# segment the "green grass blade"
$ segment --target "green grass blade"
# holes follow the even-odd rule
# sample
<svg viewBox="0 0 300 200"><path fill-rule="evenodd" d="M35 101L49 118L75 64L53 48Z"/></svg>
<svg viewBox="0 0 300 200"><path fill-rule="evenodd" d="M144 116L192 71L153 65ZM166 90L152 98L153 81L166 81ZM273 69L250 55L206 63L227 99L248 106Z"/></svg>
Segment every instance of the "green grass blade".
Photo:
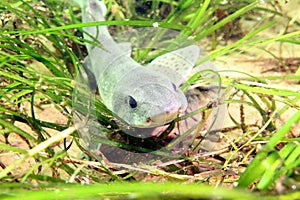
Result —
<svg viewBox="0 0 300 200"><path fill-rule="evenodd" d="M291 129L293 125L298 123L300 120L300 111L299 111L293 115L270 139L268 143L264 146L262 152L258 153L254 159L247 168L245 172L241 176L238 182L239 187L247 187L252 183L259 180L260 177L263 176L262 183L258 186L262 189L268 187L273 179L275 174L275 171L280 164L281 160L277 160L277 153L271 153L271 156L269 156L268 152L275 152L274 148ZM267 171L266 175L263 174Z"/></svg>

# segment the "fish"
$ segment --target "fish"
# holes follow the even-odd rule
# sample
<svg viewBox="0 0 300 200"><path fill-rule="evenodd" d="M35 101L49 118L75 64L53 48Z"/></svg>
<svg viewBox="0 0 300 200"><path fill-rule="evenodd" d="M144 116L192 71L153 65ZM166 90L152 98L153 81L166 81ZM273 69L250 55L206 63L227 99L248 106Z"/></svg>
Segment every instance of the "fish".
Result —
<svg viewBox="0 0 300 200"><path fill-rule="evenodd" d="M143 65L135 61L131 56L131 44L127 42L117 43L110 34L107 26L88 26L83 27L84 33L83 38L90 41L96 41L101 45L95 45L86 41L88 54L84 62L85 67L92 72L96 80L100 97L104 105L110 110L120 119L130 126L138 128L148 128L157 127L169 123L185 112L188 106L188 102L184 92L179 88L186 80L187 75L191 72L197 61L200 51L200 47L194 44L168 52L153 59L150 63ZM103 1L93 0L73 0L81 7L83 23L89 22L104 21L107 9Z"/></svg>

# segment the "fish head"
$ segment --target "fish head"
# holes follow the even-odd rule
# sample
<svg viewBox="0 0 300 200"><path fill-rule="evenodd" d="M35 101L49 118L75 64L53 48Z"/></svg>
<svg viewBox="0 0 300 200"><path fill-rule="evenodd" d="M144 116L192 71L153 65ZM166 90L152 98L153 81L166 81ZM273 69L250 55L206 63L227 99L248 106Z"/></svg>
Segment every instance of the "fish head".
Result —
<svg viewBox="0 0 300 200"><path fill-rule="evenodd" d="M184 113L187 107L187 101L186 97L179 87L176 85L166 77L156 75L151 78L151 74L143 78L145 78L142 82L140 77L133 77L124 82L119 85L120 87L115 89L112 105L114 113L132 127L143 128L148 128L160 126L170 122Z"/></svg>

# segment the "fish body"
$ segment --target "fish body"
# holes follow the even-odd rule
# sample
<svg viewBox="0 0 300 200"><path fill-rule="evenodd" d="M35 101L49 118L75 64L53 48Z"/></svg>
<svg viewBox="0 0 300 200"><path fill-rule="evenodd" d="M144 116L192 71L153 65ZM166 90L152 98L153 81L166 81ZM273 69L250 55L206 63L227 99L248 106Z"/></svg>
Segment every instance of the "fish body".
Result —
<svg viewBox="0 0 300 200"><path fill-rule="evenodd" d="M84 39L91 40L97 39L103 47L94 46L89 43L86 44L89 56L86 59L86 66L94 75L96 79L100 96L105 106L132 127L145 128L160 126L173 120L186 110L187 106L187 101L186 97L179 87L184 80L181 76L182 71L182 67L189 68L185 72L189 71L196 62L200 50L195 44L163 55L155 59L145 67L138 63L128 55L130 54L130 44L126 43L116 43L110 35L106 26L93 26L88 27L84 27ZM102 1L94 0L74 0L81 6L82 12L82 22L105 21L106 7Z"/></svg>

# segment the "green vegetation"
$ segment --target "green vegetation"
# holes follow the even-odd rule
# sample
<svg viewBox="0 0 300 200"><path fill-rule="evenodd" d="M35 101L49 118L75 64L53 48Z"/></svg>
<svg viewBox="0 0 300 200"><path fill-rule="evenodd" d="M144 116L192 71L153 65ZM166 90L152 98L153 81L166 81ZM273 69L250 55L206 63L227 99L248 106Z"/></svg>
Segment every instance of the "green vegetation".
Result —
<svg viewBox="0 0 300 200"><path fill-rule="evenodd" d="M100 198L115 199L119 197L130 198L174 199L191 198L256 198L260 196L271 199L274 194L280 194L279 198L290 199L299 197L300 177L300 140L299 136L300 128L300 88L299 51L295 51L288 60L284 51L288 49L299 49L300 22L298 14L290 15L285 9L291 2L300 8L298 2L244 0L240 1L228 0L192 0L130 1L105 1L109 11L107 21L82 24L80 20L80 9L73 3L66 1L45 0L45 1L6 0L0 2L0 158L0 198L16 198L41 199L50 197L45 192L49 190L54 199L64 196L68 199L74 198L73 194L82 195L83 198ZM154 22L158 22L160 27L178 30L183 34L194 38L209 54L201 58L198 63L213 59L218 63L224 63L231 59L241 58L247 54L252 59L245 69L220 69L218 73L226 90L225 102L228 109L230 125L221 130L220 144L211 152L194 152L183 157L174 159L161 167L149 165L135 165L111 163L105 160L97 162L81 158L81 150L90 155L81 145L72 118L72 96L81 61L87 55L82 36L82 26L110 25L113 32L118 32L129 26L142 27L152 27ZM99 121L114 126L107 110L97 100L96 105L101 112L105 113ZM250 73L248 69L257 67L257 61L264 60L263 55L269 56L264 69L259 69L259 73ZM271 69L271 73L262 74L271 62L276 63L276 67ZM94 185L84 186L68 183L100 183L106 185ZM146 180L153 182L161 182L176 181L163 184L143 184ZM198 78L192 75L188 82L193 83ZM224 188L238 187L235 191ZM244 190L248 190L250 194L244 194ZM257 191L255 195L249 191Z"/></svg>

